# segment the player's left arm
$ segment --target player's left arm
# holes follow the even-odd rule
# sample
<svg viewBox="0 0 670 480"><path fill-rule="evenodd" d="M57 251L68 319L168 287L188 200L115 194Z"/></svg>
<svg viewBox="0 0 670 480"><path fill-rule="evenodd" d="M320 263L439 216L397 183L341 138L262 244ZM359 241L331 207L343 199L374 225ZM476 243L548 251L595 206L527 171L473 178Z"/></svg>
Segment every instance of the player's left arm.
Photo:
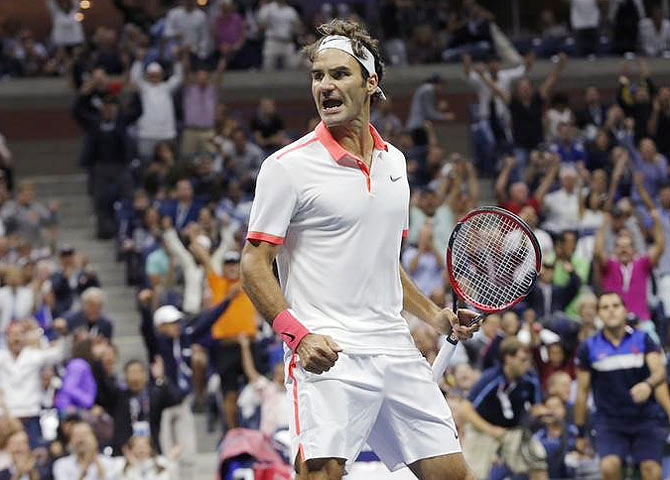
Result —
<svg viewBox="0 0 670 480"><path fill-rule="evenodd" d="M470 338L474 332L479 329L479 325L466 326L473 317L477 316L476 312L465 310L459 310L457 315L449 308L441 309L432 301L421 292L405 271L400 264L400 273L403 291L403 309L410 313L431 326L441 333L446 335L450 335L453 329L461 341Z"/></svg>
<svg viewBox="0 0 670 480"><path fill-rule="evenodd" d="M663 356L660 351L651 351L645 354L645 362L650 372L650 376L642 381L636 384L630 389L630 393L635 403L642 403L648 400L649 398L661 384L665 383L666 374L663 362Z"/></svg>

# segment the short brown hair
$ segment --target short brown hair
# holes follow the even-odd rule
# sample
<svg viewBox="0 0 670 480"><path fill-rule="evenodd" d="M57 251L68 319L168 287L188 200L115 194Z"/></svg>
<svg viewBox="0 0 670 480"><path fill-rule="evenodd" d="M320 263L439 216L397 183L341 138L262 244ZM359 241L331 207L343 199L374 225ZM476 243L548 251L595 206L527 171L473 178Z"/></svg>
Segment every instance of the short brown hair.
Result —
<svg viewBox="0 0 670 480"><path fill-rule="evenodd" d="M303 51L312 63L315 58L320 44L325 37L333 35L337 35L346 37L350 39L354 53L358 56L364 56L363 47L367 48L372 54L374 58L374 63L379 85L381 86L384 70L384 64L382 60L379 45L379 41L372 37L364 26L354 21L348 20L335 19L327 23L320 25L316 30L322 37L313 43L304 47ZM367 80L369 74L361 64L361 72L364 80ZM373 100L378 99L380 95L378 91L371 96Z"/></svg>
<svg viewBox="0 0 670 480"><path fill-rule="evenodd" d="M516 336L511 336L504 339L500 344L499 349L499 353L500 357L503 362L507 356L513 356L517 354L519 350L523 350L528 351L528 346L520 341Z"/></svg>

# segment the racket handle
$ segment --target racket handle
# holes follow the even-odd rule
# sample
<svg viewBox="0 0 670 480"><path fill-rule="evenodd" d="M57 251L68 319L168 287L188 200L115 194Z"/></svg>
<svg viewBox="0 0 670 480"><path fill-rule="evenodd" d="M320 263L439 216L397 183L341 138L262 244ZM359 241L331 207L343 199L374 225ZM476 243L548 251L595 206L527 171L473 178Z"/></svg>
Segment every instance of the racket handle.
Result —
<svg viewBox="0 0 670 480"><path fill-rule="evenodd" d="M446 370L450 363L456 348L458 341L452 344L448 337L446 342L442 346L432 366L432 372L434 381L438 383L443 377Z"/></svg>
<svg viewBox="0 0 670 480"><path fill-rule="evenodd" d="M459 341L457 336L453 332L448 336L446 337L446 341L441 348L432 366L432 369L434 381L439 382L447 368L450 364ZM468 324L469 327L482 321L486 318L486 314L480 314L473 318Z"/></svg>

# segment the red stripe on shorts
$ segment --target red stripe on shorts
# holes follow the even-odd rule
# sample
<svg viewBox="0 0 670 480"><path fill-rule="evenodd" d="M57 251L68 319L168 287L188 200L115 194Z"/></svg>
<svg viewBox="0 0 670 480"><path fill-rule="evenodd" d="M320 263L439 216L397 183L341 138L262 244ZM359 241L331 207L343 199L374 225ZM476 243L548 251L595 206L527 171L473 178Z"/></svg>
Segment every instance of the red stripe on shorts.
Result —
<svg viewBox="0 0 670 480"><path fill-rule="evenodd" d="M298 400L297 381L293 372L294 368L296 364L295 359L296 355L294 352L289 363L289 370L288 374L293 384L293 392L294 414L294 418L296 430L296 435L300 435L299 409ZM300 442L298 448L302 463L305 461L305 457L303 447Z"/></svg>

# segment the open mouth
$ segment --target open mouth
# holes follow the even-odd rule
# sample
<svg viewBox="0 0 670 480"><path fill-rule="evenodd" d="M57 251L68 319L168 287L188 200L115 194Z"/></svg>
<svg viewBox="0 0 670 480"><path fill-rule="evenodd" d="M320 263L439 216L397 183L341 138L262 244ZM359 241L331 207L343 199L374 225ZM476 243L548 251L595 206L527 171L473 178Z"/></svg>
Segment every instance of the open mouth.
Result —
<svg viewBox="0 0 670 480"><path fill-rule="evenodd" d="M342 100L336 99L326 99L322 101L322 108L324 112L329 113L337 111L343 104Z"/></svg>

